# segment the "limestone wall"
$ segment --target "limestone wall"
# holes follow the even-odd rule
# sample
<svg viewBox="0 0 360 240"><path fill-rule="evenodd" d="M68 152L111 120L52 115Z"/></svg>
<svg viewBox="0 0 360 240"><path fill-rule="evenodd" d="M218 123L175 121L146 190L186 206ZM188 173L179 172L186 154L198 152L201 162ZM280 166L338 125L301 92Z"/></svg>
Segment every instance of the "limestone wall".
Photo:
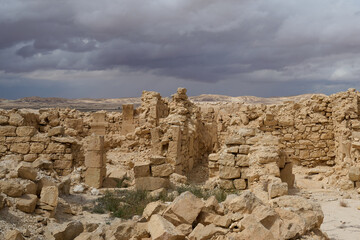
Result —
<svg viewBox="0 0 360 240"><path fill-rule="evenodd" d="M256 136L271 136L278 140L272 148L286 158L288 162L308 167L315 167L320 165L333 167L337 174L333 181L347 176L349 167L360 167L360 121L359 112L360 106L359 93L353 89L329 96L321 95L313 95L311 99L304 99L297 102L288 102L278 105L268 105L260 104L250 105L238 103L192 103L186 95L186 89L180 88L170 99L160 97L160 93L144 91L142 95L142 104L138 109L131 105L123 105L123 113L102 111L93 113L81 112L71 109L9 110L11 111L0 110L0 162L24 162L48 161L58 175L68 175L76 166L85 166L86 139L91 136L104 136L104 146L102 154L106 154L114 150L125 153L140 153L131 159L124 159L125 163L131 168L138 163L149 163L152 158L162 158L167 167L167 171L183 175L190 172L196 165L209 162L210 176L221 176L220 166L227 166L223 160L231 155L240 159L245 147L241 145L230 146L226 142L230 136L238 136L240 129L254 129ZM210 152L225 158L214 161L214 154L208 158ZM360 175L358 180L352 180L352 185L360 181ZM241 178L248 184L249 178ZM232 184L236 178L231 178Z"/></svg>
<svg viewBox="0 0 360 240"><path fill-rule="evenodd" d="M303 100L299 102L290 102L280 105L249 105L238 103L221 103L210 106L201 106L202 112L202 119L207 122L211 119L211 130L216 131L219 140L217 145L218 149L224 142L227 136L240 127L253 127L271 135L279 137L280 141L279 146L287 154L291 161L305 166L312 167L319 165L323 165L332 166L343 161L346 155L352 164L358 161L358 156L352 145L355 139L354 136L358 136L359 126L359 93L351 89L349 91L336 94L330 96L320 95L315 95L310 99Z"/></svg>

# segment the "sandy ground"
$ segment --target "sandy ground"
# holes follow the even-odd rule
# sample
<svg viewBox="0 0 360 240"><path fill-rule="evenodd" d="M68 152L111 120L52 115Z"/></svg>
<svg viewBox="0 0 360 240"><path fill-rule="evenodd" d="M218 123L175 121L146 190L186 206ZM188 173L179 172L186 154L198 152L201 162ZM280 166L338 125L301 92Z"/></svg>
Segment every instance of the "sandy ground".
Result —
<svg viewBox="0 0 360 240"><path fill-rule="evenodd" d="M330 200L326 202L321 202L321 206L324 213L324 221L321 227L322 231L327 233L330 239L337 240L341 240L360 239L360 210L357 209L360 207L360 200L349 199L343 200L349 206L345 207L340 206L340 200L330 199Z"/></svg>

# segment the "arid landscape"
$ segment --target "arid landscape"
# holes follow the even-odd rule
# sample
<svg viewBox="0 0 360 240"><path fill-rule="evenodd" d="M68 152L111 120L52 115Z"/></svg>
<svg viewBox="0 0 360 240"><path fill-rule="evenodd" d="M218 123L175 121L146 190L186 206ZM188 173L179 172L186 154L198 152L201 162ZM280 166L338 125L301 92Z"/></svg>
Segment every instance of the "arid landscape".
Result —
<svg viewBox="0 0 360 240"><path fill-rule="evenodd" d="M35 97L16 100L0 100L0 115L0 238L8 240L27 239L126 240L188 239L192 240L279 239L357 239L360 233L360 93L354 89L330 95L316 94L277 98L235 97L216 95L204 95L188 98L186 88L180 88L170 98L163 98L157 92L143 91L142 97L127 99L44 99Z"/></svg>

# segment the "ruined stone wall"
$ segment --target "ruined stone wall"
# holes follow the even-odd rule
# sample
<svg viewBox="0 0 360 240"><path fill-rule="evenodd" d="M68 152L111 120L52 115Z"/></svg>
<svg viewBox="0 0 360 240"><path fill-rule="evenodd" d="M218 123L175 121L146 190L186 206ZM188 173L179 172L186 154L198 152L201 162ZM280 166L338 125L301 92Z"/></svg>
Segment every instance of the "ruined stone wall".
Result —
<svg viewBox="0 0 360 240"><path fill-rule="evenodd" d="M84 133L84 127L82 118L79 118L76 111L70 110L42 110L38 111L22 110L0 111L0 159L2 163L10 162L11 165L19 163L22 161L37 164L41 162L49 162L51 166L49 168L54 169L59 175L66 175L70 173L75 165L81 165L83 161L83 157L80 150L81 146L79 140Z"/></svg>
<svg viewBox="0 0 360 240"><path fill-rule="evenodd" d="M191 102L186 95L186 89L181 88L169 99L161 97L159 93L144 91L142 95L142 105L135 109L133 105L123 105L123 113L102 111L93 113L81 112L71 109L53 109L0 111L0 161L22 162L49 161L53 169L60 175L68 175L76 166L84 166L86 143L85 139L93 135L104 136L104 144L103 155L114 149L124 152L137 152L144 153L141 158L132 159L130 167L139 162L150 162L151 158L163 158L169 172L184 175L190 172L194 166L208 161L208 154L223 151L228 137L236 135L241 128L254 129L263 135L270 135L278 139L276 147L290 162L304 166L313 167L320 165L335 167L340 176L347 176L349 167L358 167L360 156L360 123L359 112L360 106L359 93L353 89L329 96L321 95L313 95L311 99L304 99L297 102L288 102L278 105L268 105L260 104L250 105L239 103L210 103L204 104ZM213 164L210 160L209 165L211 170ZM360 182L360 177L352 182Z"/></svg>
<svg viewBox="0 0 360 240"><path fill-rule="evenodd" d="M352 163L357 162L358 157L354 141L354 136L358 136L359 118L359 93L351 89L349 91L328 96L322 95L314 95L311 99L303 100L299 102L288 102L281 105L265 105L261 104L253 105L249 105L238 103L223 103L215 104L211 106L202 106L202 119L207 122L211 119L210 131L217 131L218 142L215 146L220 146L224 144L225 138L239 127L253 127L271 135L279 137L280 141L279 147L286 152L291 161L304 166L313 167L319 165L333 166L337 163L341 162L347 155ZM215 152L219 148L214 148Z"/></svg>

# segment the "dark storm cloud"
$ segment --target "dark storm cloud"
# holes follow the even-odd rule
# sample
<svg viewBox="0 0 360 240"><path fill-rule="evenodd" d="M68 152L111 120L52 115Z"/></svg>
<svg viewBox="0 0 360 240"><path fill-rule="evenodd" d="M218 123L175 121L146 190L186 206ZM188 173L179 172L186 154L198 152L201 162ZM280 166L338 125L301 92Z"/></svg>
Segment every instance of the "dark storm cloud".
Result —
<svg viewBox="0 0 360 240"><path fill-rule="evenodd" d="M323 84L326 89L338 89L356 83L360 70L360 2L353 0L346 1L336 0L303 1L287 0L262 1L258 0L157 0L153 1L119 0L94 1L90 0L11 0L0 0L0 76L7 79L14 78L35 80L34 85L39 84L37 80L65 81L71 72L74 79L85 72L89 73L88 77L94 81L94 86L103 84L101 77L90 75L101 70L102 78L111 78L115 87L114 68L119 74L118 79L138 73L145 79L134 81L138 89L142 88L148 79L162 79L169 87L180 83L193 85L201 94L201 90L211 91L215 85L230 83L258 94L266 95L257 88L264 85L285 86L289 88L302 85L307 86L304 91L312 92ZM217 90L227 94L237 94L226 88Z"/></svg>

